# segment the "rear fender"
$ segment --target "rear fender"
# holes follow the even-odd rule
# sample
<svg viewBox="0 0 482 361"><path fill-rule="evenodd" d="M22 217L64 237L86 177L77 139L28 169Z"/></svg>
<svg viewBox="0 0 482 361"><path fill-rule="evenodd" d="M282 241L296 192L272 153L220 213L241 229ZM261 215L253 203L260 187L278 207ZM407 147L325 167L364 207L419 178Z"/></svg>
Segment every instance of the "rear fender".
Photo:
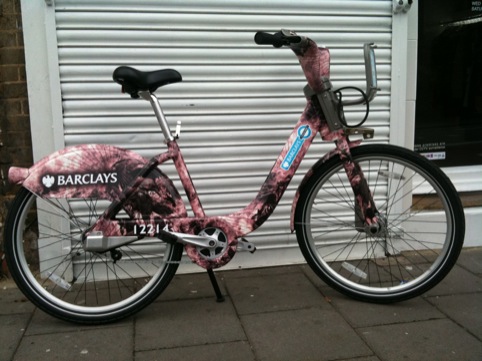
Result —
<svg viewBox="0 0 482 361"><path fill-rule="evenodd" d="M107 145L88 145L67 147L44 158L29 168L10 167L9 172L9 182L20 185L43 198L91 198L104 199L112 201L117 200L126 188L131 185L144 167L148 164L148 160L137 154L128 150ZM135 212L141 212L145 216L154 212L159 215L185 216L186 212L185 207L179 194L170 179L156 167L145 178L131 196L129 206Z"/></svg>

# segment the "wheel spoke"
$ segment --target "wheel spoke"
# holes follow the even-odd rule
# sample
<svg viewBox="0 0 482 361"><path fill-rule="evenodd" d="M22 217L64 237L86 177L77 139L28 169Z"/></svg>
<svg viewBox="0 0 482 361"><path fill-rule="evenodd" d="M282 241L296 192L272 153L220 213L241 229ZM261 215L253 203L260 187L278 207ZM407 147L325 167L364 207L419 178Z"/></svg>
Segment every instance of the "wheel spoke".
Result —
<svg viewBox="0 0 482 361"><path fill-rule="evenodd" d="M9 248L15 257L14 270L26 283L18 285L39 307L52 314L61 318L88 323L102 323L123 317L144 306L147 302L140 302L153 292L161 293L173 276L182 254L182 246L168 244L157 238L146 238L104 253L89 252L83 249L83 232L91 226L104 211L109 202L101 201L97 199L57 199L53 198L41 199L23 188L16 200L16 214L13 223L9 226L11 243Z"/></svg>
<svg viewBox="0 0 482 361"><path fill-rule="evenodd" d="M438 273L446 274L456 260L463 241L463 212L453 187L437 168L412 152L388 145L375 145L354 148L351 155L363 172L374 201L379 212L378 226L375 230L364 225L355 206L355 195L339 159L332 159L319 168L308 182L301 194L295 214L295 226L299 243L305 257L316 273L328 283L348 295L373 301L388 302L415 296L435 285L441 279L433 276Z"/></svg>

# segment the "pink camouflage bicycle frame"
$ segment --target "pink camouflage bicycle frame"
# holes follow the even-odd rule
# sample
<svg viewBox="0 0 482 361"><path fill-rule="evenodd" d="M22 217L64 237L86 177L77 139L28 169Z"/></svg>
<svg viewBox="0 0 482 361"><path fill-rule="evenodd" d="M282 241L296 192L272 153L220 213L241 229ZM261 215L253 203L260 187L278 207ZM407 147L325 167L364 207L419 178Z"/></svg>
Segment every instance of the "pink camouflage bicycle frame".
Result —
<svg viewBox="0 0 482 361"><path fill-rule="evenodd" d="M307 99L307 105L255 199L243 209L228 215L206 217L199 198L177 143L175 139L167 139L167 151L148 160L131 151L107 145L78 145L61 150L43 159L28 169L12 167L9 172L9 180L24 187L43 198L93 198L110 200L111 204L89 229L84 232L84 236L98 233L106 237L131 237L132 242L139 238L157 236L161 238L171 232L195 235L208 228L218 228L226 235L228 244L226 251L213 260L202 256L193 244L185 244L187 255L200 266L209 269L220 267L230 261L235 254L239 240L262 225L273 212L293 177L318 132L324 141L334 141L337 147L318 161L314 168L336 155L343 160L344 167L355 193L358 205L367 224L376 223L376 209L360 168L351 160L350 148L358 146L361 141L351 142L343 129L331 131L321 111L311 99ZM320 77L329 77L329 67L330 57L327 49L318 47L314 41L307 39L303 47L294 49L309 85L317 93L324 87ZM168 160L174 162L194 215L189 217L181 197L171 180L157 168ZM293 202L291 226L293 232L293 214L299 195L298 191ZM309 170L300 186L300 190L313 173ZM130 217L116 218L120 211L124 212Z"/></svg>

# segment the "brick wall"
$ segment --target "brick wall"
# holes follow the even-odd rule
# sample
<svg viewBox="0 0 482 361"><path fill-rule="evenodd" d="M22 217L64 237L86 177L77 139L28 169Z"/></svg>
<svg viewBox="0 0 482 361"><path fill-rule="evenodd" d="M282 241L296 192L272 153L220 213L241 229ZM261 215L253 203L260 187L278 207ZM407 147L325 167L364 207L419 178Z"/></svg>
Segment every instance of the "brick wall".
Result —
<svg viewBox="0 0 482 361"><path fill-rule="evenodd" d="M20 0L0 0L0 232L0 265L3 257L3 227L6 211L15 191L15 187L10 186L6 180L8 169L11 165L28 166L32 164L32 152L30 126L25 67ZM4 265L0 269L0 276L6 272Z"/></svg>

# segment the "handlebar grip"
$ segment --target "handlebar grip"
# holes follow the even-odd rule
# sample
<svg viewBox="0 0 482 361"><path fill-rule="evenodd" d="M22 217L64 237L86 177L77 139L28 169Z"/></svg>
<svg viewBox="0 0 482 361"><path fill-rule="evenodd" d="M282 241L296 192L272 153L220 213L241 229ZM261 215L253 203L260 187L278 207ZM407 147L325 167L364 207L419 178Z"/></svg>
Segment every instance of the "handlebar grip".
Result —
<svg viewBox="0 0 482 361"><path fill-rule="evenodd" d="M285 30L280 31L274 34L270 34L265 32L257 32L254 39L257 45L271 45L277 48L284 46L288 46L302 42L302 37L299 36L292 32Z"/></svg>
<svg viewBox="0 0 482 361"><path fill-rule="evenodd" d="M284 45L284 43L282 35L280 32L274 34L270 34L265 32L256 32L254 39L256 44L261 45L272 45L275 47L280 47Z"/></svg>

